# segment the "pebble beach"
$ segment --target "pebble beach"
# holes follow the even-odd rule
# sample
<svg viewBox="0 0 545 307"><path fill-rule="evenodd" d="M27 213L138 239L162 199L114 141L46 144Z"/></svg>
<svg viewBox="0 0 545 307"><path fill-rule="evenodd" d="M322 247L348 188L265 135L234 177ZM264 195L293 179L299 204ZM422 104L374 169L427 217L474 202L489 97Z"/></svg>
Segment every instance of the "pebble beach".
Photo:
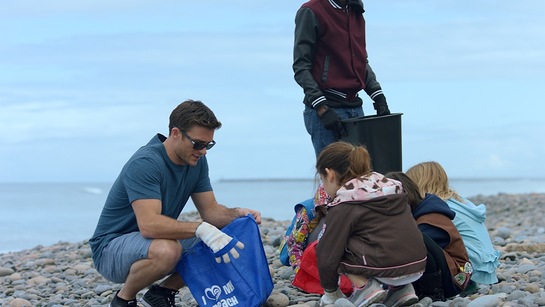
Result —
<svg viewBox="0 0 545 307"><path fill-rule="evenodd" d="M545 306L545 194L501 194L469 197L476 204L484 203L487 207L487 217L486 224L493 243L501 253L500 266L497 271L499 283L491 285L480 285L477 293L464 297L456 297L444 302L432 302L426 297L414 306L453 306L457 307L470 306ZM60 306L107 306L121 285L112 283L104 279L94 268L91 256L91 251L87 241L73 243L62 242L49 246L40 246L30 249L0 254L0 307L39 306L55 307ZM305 306L314 306L321 296L302 292L291 285L294 273L290 267L282 266L278 258L278 246L289 221L278 221L264 217L260 229L274 284L274 289L265 305L270 307ZM198 306L186 286L176 295L177 306ZM181 215L181 220L199 220L197 212L188 212ZM145 293L144 289L138 295L138 299ZM351 306L339 303L335 306Z"/></svg>

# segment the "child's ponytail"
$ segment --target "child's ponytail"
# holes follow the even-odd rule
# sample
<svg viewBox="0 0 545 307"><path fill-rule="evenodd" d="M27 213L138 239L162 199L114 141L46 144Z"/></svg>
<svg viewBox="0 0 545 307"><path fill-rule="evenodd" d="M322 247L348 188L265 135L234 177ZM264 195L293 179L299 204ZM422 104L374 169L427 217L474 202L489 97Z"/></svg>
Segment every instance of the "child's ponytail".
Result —
<svg viewBox="0 0 545 307"><path fill-rule="evenodd" d="M371 160L367 149L363 146L355 146L347 142L342 141L329 144L320 154L317 159L316 168L318 174L324 175L326 167L333 170L337 173L339 177L338 179L340 184L344 184L350 180L356 178L366 175L372 172Z"/></svg>

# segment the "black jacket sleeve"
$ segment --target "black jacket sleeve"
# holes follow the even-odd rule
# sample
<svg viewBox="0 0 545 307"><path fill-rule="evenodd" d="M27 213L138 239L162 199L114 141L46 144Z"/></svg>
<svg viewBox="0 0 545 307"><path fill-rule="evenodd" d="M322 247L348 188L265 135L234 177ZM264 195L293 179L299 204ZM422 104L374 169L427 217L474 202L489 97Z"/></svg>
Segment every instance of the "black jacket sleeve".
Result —
<svg viewBox="0 0 545 307"><path fill-rule="evenodd" d="M381 86L379 82L377 81L376 76L370 65L368 61L367 60L366 68L365 89L364 89L368 96L374 101L376 101L376 97L380 95L384 95Z"/></svg>
<svg viewBox="0 0 545 307"><path fill-rule="evenodd" d="M313 11L308 8L304 7L299 9L296 15L295 22L293 65L294 77L296 81L303 89L305 96L305 103L312 106L316 106L325 101L325 97L323 93L320 89L311 72L317 39L318 39L319 27L317 19Z"/></svg>

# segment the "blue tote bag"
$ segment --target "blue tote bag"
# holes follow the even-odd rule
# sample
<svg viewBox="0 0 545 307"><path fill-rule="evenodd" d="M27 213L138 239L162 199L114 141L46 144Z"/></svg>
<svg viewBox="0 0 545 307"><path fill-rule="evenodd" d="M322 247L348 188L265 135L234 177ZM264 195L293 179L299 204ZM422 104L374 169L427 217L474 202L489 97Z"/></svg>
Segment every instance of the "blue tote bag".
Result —
<svg viewBox="0 0 545 307"><path fill-rule="evenodd" d="M221 230L236 239L230 242L234 245L237 239L245 245L244 249L238 251L240 255L238 259L232 259L230 263L217 263L213 251L201 241L194 248L183 254L181 259L177 266L177 271L185 282L194 298L200 306L218 307L223 306L260 306L264 304L274 287L270 273L267 259L264 251L258 226L252 216L239 217Z"/></svg>

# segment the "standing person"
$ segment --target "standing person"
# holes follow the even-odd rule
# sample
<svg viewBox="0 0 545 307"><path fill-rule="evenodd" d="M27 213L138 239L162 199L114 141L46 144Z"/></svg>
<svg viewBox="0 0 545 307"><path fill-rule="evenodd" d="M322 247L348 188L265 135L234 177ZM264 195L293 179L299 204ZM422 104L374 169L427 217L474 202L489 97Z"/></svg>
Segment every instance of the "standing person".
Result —
<svg viewBox="0 0 545 307"><path fill-rule="evenodd" d="M390 113L382 88L368 62L368 57L366 48L364 10L362 0L310 0L302 5L296 14L295 21L293 68L295 80L303 89L305 95L303 101L305 105L304 120L307 131L310 135L317 157L325 146L340 139L346 132L340 120L363 116L363 101L358 95L359 91L364 90L374 102L374 108L378 115L386 115Z"/></svg>
<svg viewBox="0 0 545 307"><path fill-rule="evenodd" d="M320 306L331 304L343 296L338 287L339 274L346 274L353 284L354 290L349 299L356 307L367 306L379 302L385 297L383 304L390 306L405 306L414 304L419 300L411 283L419 279L425 270L427 251L421 234L412 216L400 182L385 177L381 174L372 171L369 153L363 146L355 146L346 142L336 142L327 146L320 154L317 160L316 169L324 185L325 190L334 199L327 206L327 218L324 232L317 245L318 266L320 281L325 293L320 300ZM381 283L388 285L388 292L384 290Z"/></svg>
<svg viewBox="0 0 545 307"><path fill-rule="evenodd" d="M136 296L139 291L151 285L140 302L145 306L174 306L175 295L185 283L174 270L183 253L200 239L215 252L219 251L233 239L218 229L226 225L236 218L250 214L260 223L261 215L257 211L239 208L227 208L216 201L210 182L206 153L215 145L214 132L222 126L211 110L200 101L186 100L171 112L168 137L158 134L136 152L125 165L113 185L107 198L94 233L89 242L92 249L92 256L97 271L109 281L125 284L116 294L109 306L137 306ZM176 220L191 196L203 222L184 222ZM228 262L239 257L238 251L245 246L239 241L231 250L227 251L218 260ZM159 284L153 284L162 279Z"/></svg>
<svg viewBox="0 0 545 307"><path fill-rule="evenodd" d="M460 293L467 287L472 271L466 249L461 237L452 220L456 214L447 204L436 195L427 193L422 198L418 186L405 174L401 172L392 172L385 175L402 183L403 189L407 193L412 214L424 236L424 240L428 251L426 270L421 278L413 284L419 298L429 297L434 301L443 301Z"/></svg>
<svg viewBox="0 0 545 307"><path fill-rule="evenodd" d="M496 274L496 270L499 265L500 252L494 248L485 224L486 214L486 207L484 204L476 205L469 200L461 196L454 190L450 187L447 174L443 167L437 162L432 161L417 164L408 169L406 173L418 186L422 195L425 193L432 193L443 199L452 210L457 212L453 222L460 233L464 242L470 260L473 266L473 273L471 280L476 283L489 284L493 284L498 282ZM476 291L477 285L473 283L467 292L472 292Z"/></svg>

